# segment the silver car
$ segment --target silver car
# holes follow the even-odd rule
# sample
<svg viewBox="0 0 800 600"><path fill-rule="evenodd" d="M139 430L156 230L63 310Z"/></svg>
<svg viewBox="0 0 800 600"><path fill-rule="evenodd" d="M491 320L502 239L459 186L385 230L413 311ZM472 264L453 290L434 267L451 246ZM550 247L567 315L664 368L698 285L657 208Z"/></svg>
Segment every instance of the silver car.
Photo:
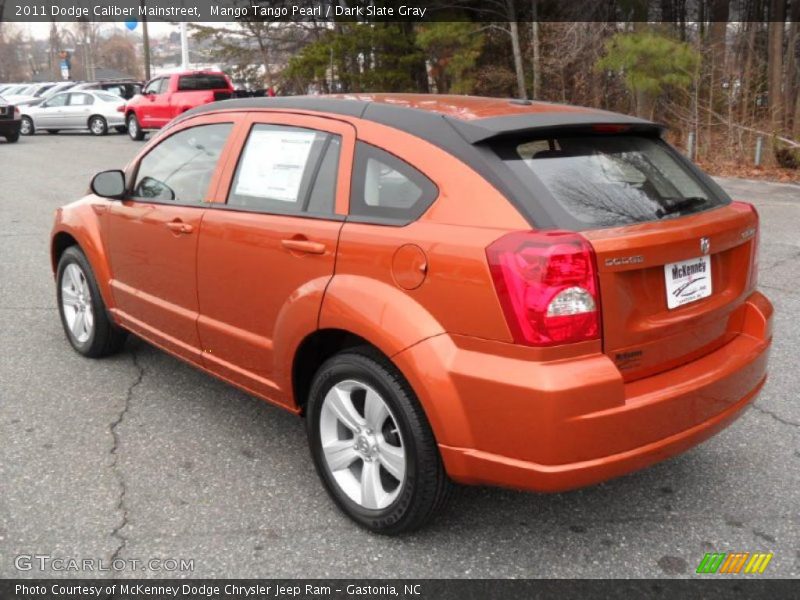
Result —
<svg viewBox="0 0 800 600"><path fill-rule="evenodd" d="M120 132L125 131L124 113L120 110L126 102L119 97L100 91L87 91L77 92L68 91L56 94L38 106L26 106L20 107L22 114L20 132L24 135L31 135L38 130L45 130L49 133L56 133L61 130L88 130L95 135L105 135L111 126Z"/></svg>

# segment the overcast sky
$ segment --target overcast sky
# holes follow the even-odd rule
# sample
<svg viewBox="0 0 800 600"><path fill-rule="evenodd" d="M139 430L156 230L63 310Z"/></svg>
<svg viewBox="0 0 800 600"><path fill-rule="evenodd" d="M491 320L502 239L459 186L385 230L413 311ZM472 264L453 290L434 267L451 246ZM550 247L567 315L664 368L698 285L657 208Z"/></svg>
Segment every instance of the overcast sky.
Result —
<svg viewBox="0 0 800 600"><path fill-rule="evenodd" d="M34 38L41 39L48 39L51 25L51 22L19 22L14 24L8 23L7 25L20 28ZM179 31L179 25L177 24L150 21L148 24L148 31L151 36L162 36L170 33L174 31ZM103 24L102 32L112 33L114 30L122 32L128 31L125 23L119 22L108 22ZM135 31L141 32L141 23L139 23ZM59 25L68 25L68 23L59 23Z"/></svg>

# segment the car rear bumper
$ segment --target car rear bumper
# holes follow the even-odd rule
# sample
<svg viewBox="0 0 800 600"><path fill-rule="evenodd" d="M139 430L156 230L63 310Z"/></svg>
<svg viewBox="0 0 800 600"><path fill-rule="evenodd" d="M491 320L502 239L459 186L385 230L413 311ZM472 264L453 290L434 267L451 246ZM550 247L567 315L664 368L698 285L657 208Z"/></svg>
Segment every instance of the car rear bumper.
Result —
<svg viewBox="0 0 800 600"><path fill-rule="evenodd" d="M552 492L585 486L639 469L689 449L729 425L752 402L764 383L771 337L772 306L763 295L754 292L744 304L740 333L730 343L699 359L657 375L625 383L613 362L602 353L544 363L476 352L473 344L467 350L457 336L442 335L426 340L399 354L395 359L406 373L422 368L424 375L410 378L431 421L448 475L456 481Z"/></svg>

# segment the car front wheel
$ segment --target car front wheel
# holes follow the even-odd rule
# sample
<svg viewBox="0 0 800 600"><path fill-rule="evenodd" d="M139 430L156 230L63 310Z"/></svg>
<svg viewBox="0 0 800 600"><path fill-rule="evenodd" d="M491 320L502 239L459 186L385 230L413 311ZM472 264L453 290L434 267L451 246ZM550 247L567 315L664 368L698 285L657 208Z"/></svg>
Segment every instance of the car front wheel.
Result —
<svg viewBox="0 0 800 600"><path fill-rule="evenodd" d="M21 118L20 129L20 133L23 135L33 135L35 131L34 125L32 120L30 117L24 116Z"/></svg>
<svg viewBox="0 0 800 600"><path fill-rule="evenodd" d="M131 113L127 120L127 127L129 136L132 140L136 141L140 141L144 139L144 133L141 129L137 118L135 114Z"/></svg>
<svg viewBox="0 0 800 600"><path fill-rule="evenodd" d="M307 425L309 441L315 466L329 494L340 508L357 523L377 533L395 534L416 529L427 523L443 505L451 485L445 473L434 437L424 413L408 383L390 361L369 347L339 354L325 362L314 377L307 406Z"/></svg>
<svg viewBox="0 0 800 600"><path fill-rule="evenodd" d="M75 350L85 356L95 358L113 354L121 348L125 340L126 332L114 324L110 319L96 283L90 264L82 251L76 246L71 246L64 251L58 263L57 276L57 298L61 321L68 339Z"/></svg>

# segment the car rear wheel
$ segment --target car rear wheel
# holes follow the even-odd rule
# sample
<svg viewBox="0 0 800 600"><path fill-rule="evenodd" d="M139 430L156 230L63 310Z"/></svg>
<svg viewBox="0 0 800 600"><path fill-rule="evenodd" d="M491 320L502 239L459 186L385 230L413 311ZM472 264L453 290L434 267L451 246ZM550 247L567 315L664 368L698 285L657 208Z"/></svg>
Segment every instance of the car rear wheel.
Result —
<svg viewBox="0 0 800 600"><path fill-rule="evenodd" d="M16 133L5 135L7 142L12 143L16 143L19 139L20 135L18 132Z"/></svg>
<svg viewBox="0 0 800 600"><path fill-rule="evenodd" d="M20 132L23 135L33 135L35 132L34 124L31 118L26 116L21 117Z"/></svg>
<svg viewBox="0 0 800 600"><path fill-rule="evenodd" d="M106 120L101 116L93 116L89 121L89 129L92 134L98 136L102 136L107 134L108 128Z"/></svg>
<svg viewBox="0 0 800 600"><path fill-rule="evenodd" d="M65 250L59 261L57 272L57 298L61 321L68 339L75 350L84 356L96 358L116 353L122 346L126 337L126 332L114 324L110 319L96 283L91 267L83 252L76 246L71 246Z"/></svg>
<svg viewBox="0 0 800 600"><path fill-rule="evenodd" d="M140 141L144 139L144 133L141 129L137 118L135 114L131 113L127 120L127 127L129 136L132 140L136 141Z"/></svg>
<svg viewBox="0 0 800 600"><path fill-rule="evenodd" d="M377 533L395 534L416 529L428 522L443 506L451 485L445 473L435 440L424 413L408 383L390 361L369 347L339 354L325 362L314 377L307 406L307 431L315 466L328 492L339 507L357 523Z"/></svg>

